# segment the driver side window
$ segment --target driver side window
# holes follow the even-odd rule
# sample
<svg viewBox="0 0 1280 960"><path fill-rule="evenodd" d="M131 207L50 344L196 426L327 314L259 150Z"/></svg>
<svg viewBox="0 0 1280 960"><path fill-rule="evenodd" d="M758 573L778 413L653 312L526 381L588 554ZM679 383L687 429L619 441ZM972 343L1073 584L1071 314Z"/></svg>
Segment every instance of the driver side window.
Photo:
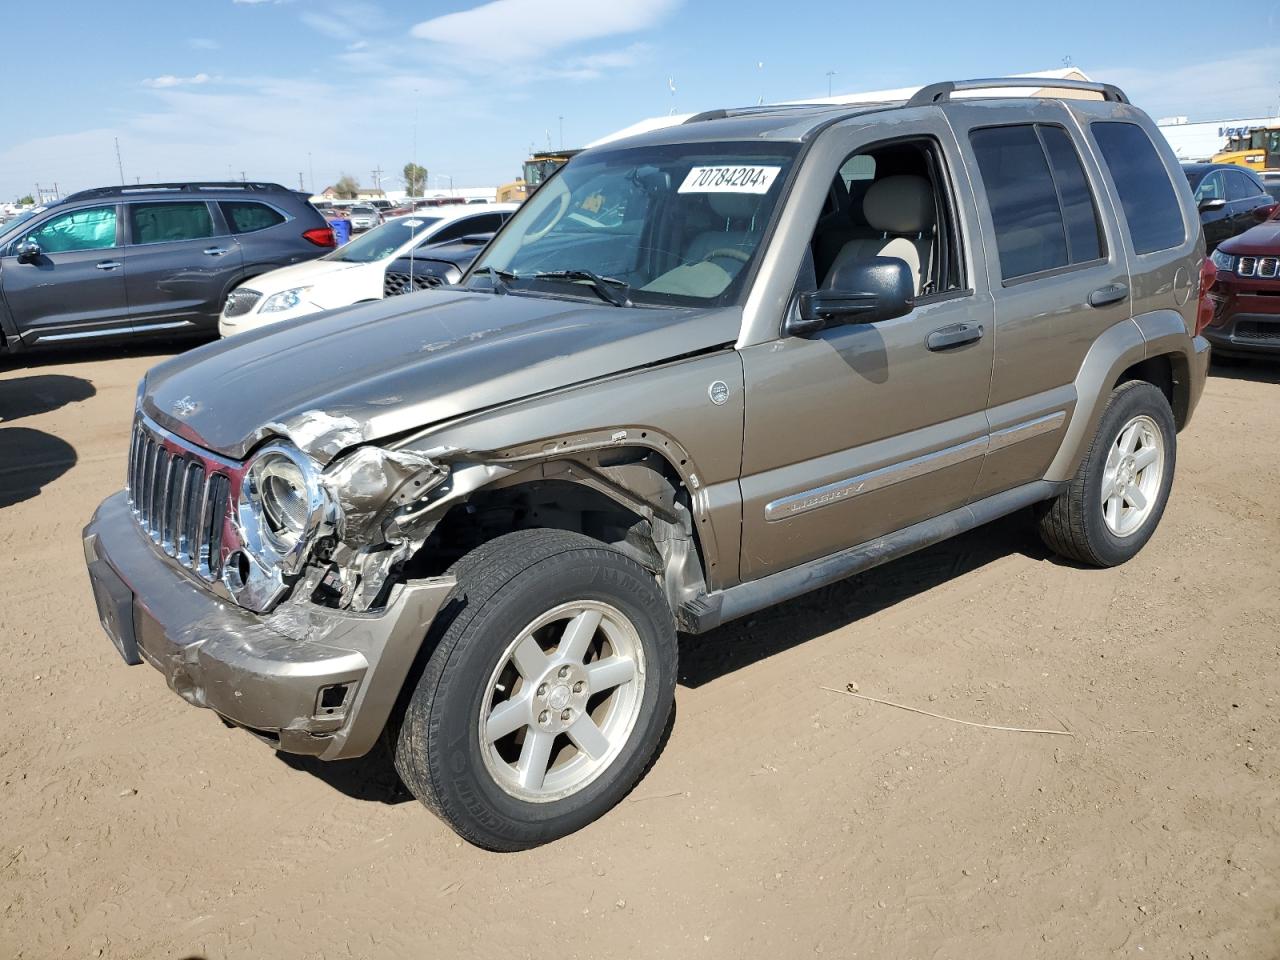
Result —
<svg viewBox="0 0 1280 960"><path fill-rule="evenodd" d="M954 209L948 186L941 150L933 139L924 138L871 145L846 158L834 175L828 198L810 243L814 280L819 288L829 288L844 265L877 257L898 258L907 264L914 279L917 299L966 289Z"/></svg>
<svg viewBox="0 0 1280 960"><path fill-rule="evenodd" d="M44 254L110 248L116 246L116 209L114 204L68 212L52 218L25 236L22 241L34 241Z"/></svg>
<svg viewBox="0 0 1280 960"><path fill-rule="evenodd" d="M1196 191L1195 198L1197 202L1207 200L1226 199L1226 194L1221 173L1213 172L1204 177Z"/></svg>

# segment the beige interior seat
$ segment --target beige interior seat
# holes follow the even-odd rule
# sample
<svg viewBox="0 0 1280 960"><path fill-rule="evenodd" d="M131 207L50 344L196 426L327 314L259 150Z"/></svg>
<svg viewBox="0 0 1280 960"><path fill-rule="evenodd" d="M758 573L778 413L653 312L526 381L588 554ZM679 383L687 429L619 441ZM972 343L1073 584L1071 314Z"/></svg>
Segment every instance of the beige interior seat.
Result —
<svg viewBox="0 0 1280 960"><path fill-rule="evenodd" d="M876 181L867 191L863 204L863 213L868 224L879 236L856 238L845 243L827 275L828 279L839 274L839 268L852 261L878 257L895 257L907 263L915 280L915 291L918 296L929 278L934 240L935 207L932 187L926 178L913 175L894 175Z"/></svg>
<svg viewBox="0 0 1280 960"><path fill-rule="evenodd" d="M754 217L760 201L759 195L736 193L712 193L707 195L708 203L712 213L719 219L718 229L701 232L694 236L685 254L685 263L696 263L706 258L708 254L719 249L734 249L749 253L755 246Z"/></svg>

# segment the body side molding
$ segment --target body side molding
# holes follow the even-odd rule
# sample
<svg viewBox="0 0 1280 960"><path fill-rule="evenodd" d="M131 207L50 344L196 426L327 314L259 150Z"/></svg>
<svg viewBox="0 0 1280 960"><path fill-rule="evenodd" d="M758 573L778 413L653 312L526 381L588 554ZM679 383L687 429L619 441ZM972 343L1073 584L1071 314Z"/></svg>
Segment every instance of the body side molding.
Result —
<svg viewBox="0 0 1280 960"><path fill-rule="evenodd" d="M926 547L1058 494L1066 484L1038 480L1003 492L876 539L759 579L711 593L681 606L678 616L680 630L691 633L703 633L731 620L750 614Z"/></svg>

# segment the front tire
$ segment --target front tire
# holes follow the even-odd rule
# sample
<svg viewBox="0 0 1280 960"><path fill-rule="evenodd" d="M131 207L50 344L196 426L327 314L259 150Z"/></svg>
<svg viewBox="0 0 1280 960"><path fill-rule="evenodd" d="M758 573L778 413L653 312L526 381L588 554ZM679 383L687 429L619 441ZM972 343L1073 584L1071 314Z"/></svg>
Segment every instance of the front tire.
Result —
<svg viewBox="0 0 1280 960"><path fill-rule="evenodd" d="M393 739L396 768L410 791L465 839L486 849L508 851L529 848L572 833L608 812L634 786L655 755L673 707L676 672L676 634L670 609L652 574L626 555L579 534L548 530L524 530L501 537L469 553L451 570L458 580L433 627L434 648L409 698Z"/></svg>
<svg viewBox="0 0 1280 960"><path fill-rule="evenodd" d="M1156 386L1144 381L1129 381L1113 391L1099 423L1093 442L1063 494L1041 506L1038 516L1041 538L1053 551L1069 559L1092 566L1109 567L1121 564L1135 556L1152 536L1164 512L1174 474L1176 455L1176 426L1167 398Z"/></svg>

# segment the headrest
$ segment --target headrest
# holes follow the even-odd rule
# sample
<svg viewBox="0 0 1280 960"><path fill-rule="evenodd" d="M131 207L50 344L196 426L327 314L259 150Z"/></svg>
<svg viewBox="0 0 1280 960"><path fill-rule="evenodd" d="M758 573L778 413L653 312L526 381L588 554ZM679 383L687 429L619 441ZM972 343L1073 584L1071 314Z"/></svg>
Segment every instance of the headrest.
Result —
<svg viewBox="0 0 1280 960"><path fill-rule="evenodd" d="M932 227L935 213L932 189L928 181L922 177L911 175L894 175L874 182L867 191L863 203L863 212L868 225L874 230L897 234L914 234L924 232Z"/></svg>
<svg viewBox="0 0 1280 960"><path fill-rule="evenodd" d="M713 212L718 216L736 220L749 219L755 214L759 199L757 195L740 193L708 193L709 204Z"/></svg>

